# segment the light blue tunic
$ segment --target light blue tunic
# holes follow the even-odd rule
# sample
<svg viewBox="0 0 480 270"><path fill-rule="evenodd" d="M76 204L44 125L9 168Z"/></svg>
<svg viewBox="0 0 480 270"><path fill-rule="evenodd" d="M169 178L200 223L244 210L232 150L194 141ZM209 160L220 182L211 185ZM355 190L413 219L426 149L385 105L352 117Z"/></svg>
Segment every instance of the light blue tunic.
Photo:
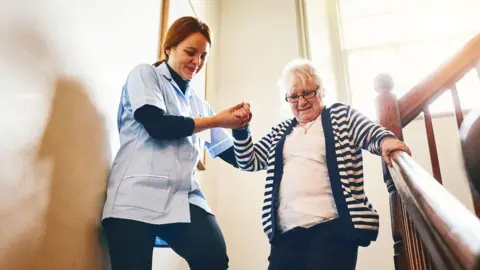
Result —
<svg viewBox="0 0 480 270"><path fill-rule="evenodd" d="M200 97L189 87L183 95L172 78L167 66L164 63L157 67L147 64L142 64L134 68L129 75L123 89L118 114L118 127L121 145L113 163L108 184L106 201L104 206L103 219L110 217L129 219L155 224L164 224L182 222L190 222L189 203L194 204L212 213L196 182L196 166L204 146L213 158L233 145L232 137L223 129L215 128L210 130L210 142L205 142L198 133L185 138L170 140L157 140L152 138L138 121L134 120L134 111L146 104L155 106L162 109L171 115L179 115L193 117L213 116L214 112L208 103Z"/></svg>

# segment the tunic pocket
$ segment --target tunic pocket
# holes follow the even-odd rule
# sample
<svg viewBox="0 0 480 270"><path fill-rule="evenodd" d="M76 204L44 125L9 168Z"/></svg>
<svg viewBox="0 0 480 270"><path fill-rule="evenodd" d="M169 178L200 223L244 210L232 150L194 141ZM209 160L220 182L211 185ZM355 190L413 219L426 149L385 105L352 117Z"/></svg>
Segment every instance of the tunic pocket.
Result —
<svg viewBox="0 0 480 270"><path fill-rule="evenodd" d="M115 204L117 206L133 207L153 211L159 213L164 213L169 194L169 178L166 176L144 175L135 175L133 176L128 176L123 178L121 182L116 195Z"/></svg>

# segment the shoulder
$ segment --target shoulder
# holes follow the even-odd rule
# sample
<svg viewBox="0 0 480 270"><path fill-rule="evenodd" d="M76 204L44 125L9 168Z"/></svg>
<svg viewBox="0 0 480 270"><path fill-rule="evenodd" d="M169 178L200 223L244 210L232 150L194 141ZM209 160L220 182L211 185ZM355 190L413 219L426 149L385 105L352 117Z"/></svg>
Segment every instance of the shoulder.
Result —
<svg viewBox="0 0 480 270"><path fill-rule="evenodd" d="M350 111L351 107L350 105L344 103L336 102L327 107L328 110L332 113L342 112L342 111L346 112Z"/></svg>
<svg viewBox="0 0 480 270"><path fill-rule="evenodd" d="M272 132L275 133L282 133L286 131L286 130L291 124L293 120L294 119L288 119L284 121L283 121L276 125L272 127Z"/></svg>
<svg viewBox="0 0 480 270"><path fill-rule="evenodd" d="M143 64L136 65L130 72L128 76L128 78L135 78L143 80L148 79L152 79L158 81L158 77L156 69L157 68L150 64L143 63Z"/></svg>
<svg viewBox="0 0 480 270"><path fill-rule="evenodd" d="M144 73L151 73L156 74L156 67L153 66L153 65L145 63L142 63L137 65L132 69L131 73L137 72Z"/></svg>
<svg viewBox="0 0 480 270"><path fill-rule="evenodd" d="M327 107L326 108L330 115L330 118L335 119L337 119L347 117L350 115L352 108L350 105L343 103L342 103L336 102L338 103L334 103Z"/></svg>

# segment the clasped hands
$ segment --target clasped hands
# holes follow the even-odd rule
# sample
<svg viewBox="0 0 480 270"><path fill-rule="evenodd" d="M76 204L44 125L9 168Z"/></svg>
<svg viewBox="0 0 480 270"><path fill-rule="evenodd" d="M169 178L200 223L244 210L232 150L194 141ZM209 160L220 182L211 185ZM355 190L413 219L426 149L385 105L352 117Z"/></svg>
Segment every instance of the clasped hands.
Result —
<svg viewBox="0 0 480 270"><path fill-rule="evenodd" d="M245 127L252 119L252 114L250 104L246 102L242 102L215 115L216 121L218 126L220 127L232 129L237 129Z"/></svg>

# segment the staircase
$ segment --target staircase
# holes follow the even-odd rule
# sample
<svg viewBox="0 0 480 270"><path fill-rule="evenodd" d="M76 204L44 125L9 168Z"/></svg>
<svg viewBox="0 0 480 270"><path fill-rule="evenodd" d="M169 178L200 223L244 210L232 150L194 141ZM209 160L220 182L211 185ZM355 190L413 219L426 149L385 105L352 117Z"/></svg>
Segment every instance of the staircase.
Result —
<svg viewBox="0 0 480 270"><path fill-rule="evenodd" d="M378 93L376 100L379 123L393 132L399 138L403 140L402 130L413 120L423 113L432 165L433 176L422 168L409 156L401 151L393 154L394 167L388 167L383 163L383 174L390 196L391 217L395 268L400 270L449 269L480 269L480 200L476 190L472 190L475 213L471 212L443 187L433 126L429 106L446 91L451 91L457 125L461 133L463 153L468 174L473 187L480 187L480 118L474 112L464 124L464 111L461 106L456 85L469 71L476 71L480 81L480 33L463 47L460 51L438 68L399 99L393 93L393 79L387 74L380 74L375 80L375 88Z"/></svg>

